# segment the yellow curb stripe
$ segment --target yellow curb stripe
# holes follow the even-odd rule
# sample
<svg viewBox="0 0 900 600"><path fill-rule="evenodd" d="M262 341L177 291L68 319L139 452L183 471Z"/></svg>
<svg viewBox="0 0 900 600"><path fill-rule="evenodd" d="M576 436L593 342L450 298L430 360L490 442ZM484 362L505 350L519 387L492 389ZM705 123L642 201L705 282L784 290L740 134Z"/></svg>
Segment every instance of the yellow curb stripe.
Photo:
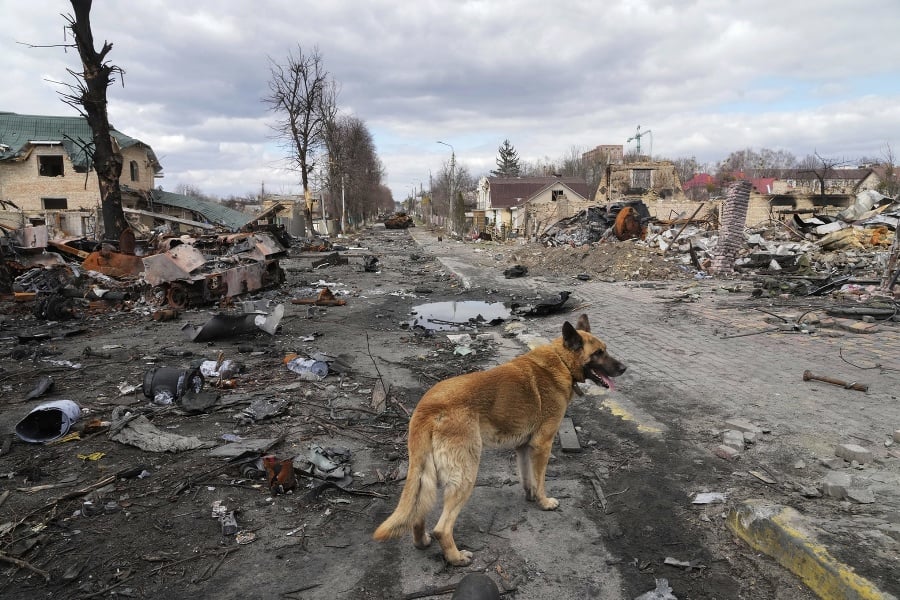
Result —
<svg viewBox="0 0 900 600"><path fill-rule="evenodd" d="M600 405L608 409L609 409L612 414L624 421L633 422L636 424L638 431L657 434L662 433L662 429L657 427L644 424L638 421L632 413L613 400L609 399L605 399Z"/></svg>
<svg viewBox="0 0 900 600"><path fill-rule="evenodd" d="M730 530L755 549L768 555L797 576L815 593L824 600L889 600L895 597L881 591L870 581L856 574L850 567L839 562L831 556L827 549L813 540L801 523L802 517L796 510L761 500L748 500L734 508L728 513L727 524Z"/></svg>

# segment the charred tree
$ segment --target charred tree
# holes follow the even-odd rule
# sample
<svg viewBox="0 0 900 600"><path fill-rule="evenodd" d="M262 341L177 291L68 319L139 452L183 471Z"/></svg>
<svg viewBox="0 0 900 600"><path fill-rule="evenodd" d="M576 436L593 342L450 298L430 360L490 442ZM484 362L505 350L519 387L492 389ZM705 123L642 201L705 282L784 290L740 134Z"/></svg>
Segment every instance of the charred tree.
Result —
<svg viewBox="0 0 900 600"><path fill-rule="evenodd" d="M82 73L69 69L69 73L76 78L77 84L71 86L71 93L63 95L63 100L78 111L87 121L92 131L91 159L98 178L105 240L118 242L123 233L130 230L123 211L120 181L123 164L123 157L113 143L108 115L107 88L114 82L116 73L121 77L124 73L121 68L107 62L107 56L112 48L112 43L105 41L99 51L95 50L90 20L91 0L70 0L75 14L66 16L68 28L73 35L82 63Z"/></svg>

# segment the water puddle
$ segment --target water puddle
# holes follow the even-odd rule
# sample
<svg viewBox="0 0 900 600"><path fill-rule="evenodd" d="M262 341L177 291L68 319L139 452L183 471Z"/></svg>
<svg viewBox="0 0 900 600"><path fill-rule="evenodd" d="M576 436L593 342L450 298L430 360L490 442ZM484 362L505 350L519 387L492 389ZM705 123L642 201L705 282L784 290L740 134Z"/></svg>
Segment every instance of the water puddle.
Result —
<svg viewBox="0 0 900 600"><path fill-rule="evenodd" d="M408 327L418 327L433 331L455 331L473 329L478 326L497 325L510 317L511 311L501 302L490 303L481 301L446 301L419 305L412 308L413 319L407 322Z"/></svg>

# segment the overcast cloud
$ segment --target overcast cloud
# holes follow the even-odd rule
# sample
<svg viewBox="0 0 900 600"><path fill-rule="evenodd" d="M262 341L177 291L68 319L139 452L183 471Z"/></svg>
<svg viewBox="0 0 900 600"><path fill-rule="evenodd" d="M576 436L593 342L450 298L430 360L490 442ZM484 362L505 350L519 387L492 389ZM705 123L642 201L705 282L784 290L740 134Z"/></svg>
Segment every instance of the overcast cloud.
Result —
<svg viewBox="0 0 900 600"><path fill-rule="evenodd" d="M642 139L642 152L665 158L692 157L711 164L744 147L784 149L800 157L813 153L844 159L883 155L889 144L896 152L900 134L900 3L896 0L612 0L605 2L571 0L415 1L319 2L214 0L117 2L95 0L91 19L97 48L107 39L115 44L108 60L126 70L124 84L109 89L111 121L116 128L151 145L165 167L161 186L171 191L184 182L221 197L257 192L263 181L270 192L297 193L296 175L281 168L284 152L271 136L272 116L260 100L268 91L269 57L281 62L299 44L306 51L318 46L328 70L340 86L339 106L368 123L396 200L401 200L450 159L446 141L475 176L494 168L498 147L507 137L524 160L558 159L575 147L585 151L599 144L624 144L638 126L653 133ZM77 52L60 48L31 48L26 45L66 44L63 14L72 13L69 1L2 1L0 110L29 114L75 115L74 110L60 101L58 81L72 82L65 69L80 67Z"/></svg>

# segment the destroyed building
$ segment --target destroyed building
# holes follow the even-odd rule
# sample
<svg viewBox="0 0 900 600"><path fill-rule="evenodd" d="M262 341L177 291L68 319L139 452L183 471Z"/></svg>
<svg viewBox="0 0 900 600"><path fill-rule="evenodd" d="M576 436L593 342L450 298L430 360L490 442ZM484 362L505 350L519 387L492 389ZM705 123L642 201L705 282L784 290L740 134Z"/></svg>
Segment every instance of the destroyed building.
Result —
<svg viewBox="0 0 900 600"><path fill-rule="evenodd" d="M96 173L91 164L92 131L84 117L42 116L0 112L0 199L8 210L0 210L0 224L5 224L8 229L17 229L27 224L46 225L51 238L88 236L95 237L100 203L100 196ZM122 154L123 162L122 184L140 193L149 193L154 187L155 179L162 176L162 167L151 147L143 142L112 129L113 146Z"/></svg>

